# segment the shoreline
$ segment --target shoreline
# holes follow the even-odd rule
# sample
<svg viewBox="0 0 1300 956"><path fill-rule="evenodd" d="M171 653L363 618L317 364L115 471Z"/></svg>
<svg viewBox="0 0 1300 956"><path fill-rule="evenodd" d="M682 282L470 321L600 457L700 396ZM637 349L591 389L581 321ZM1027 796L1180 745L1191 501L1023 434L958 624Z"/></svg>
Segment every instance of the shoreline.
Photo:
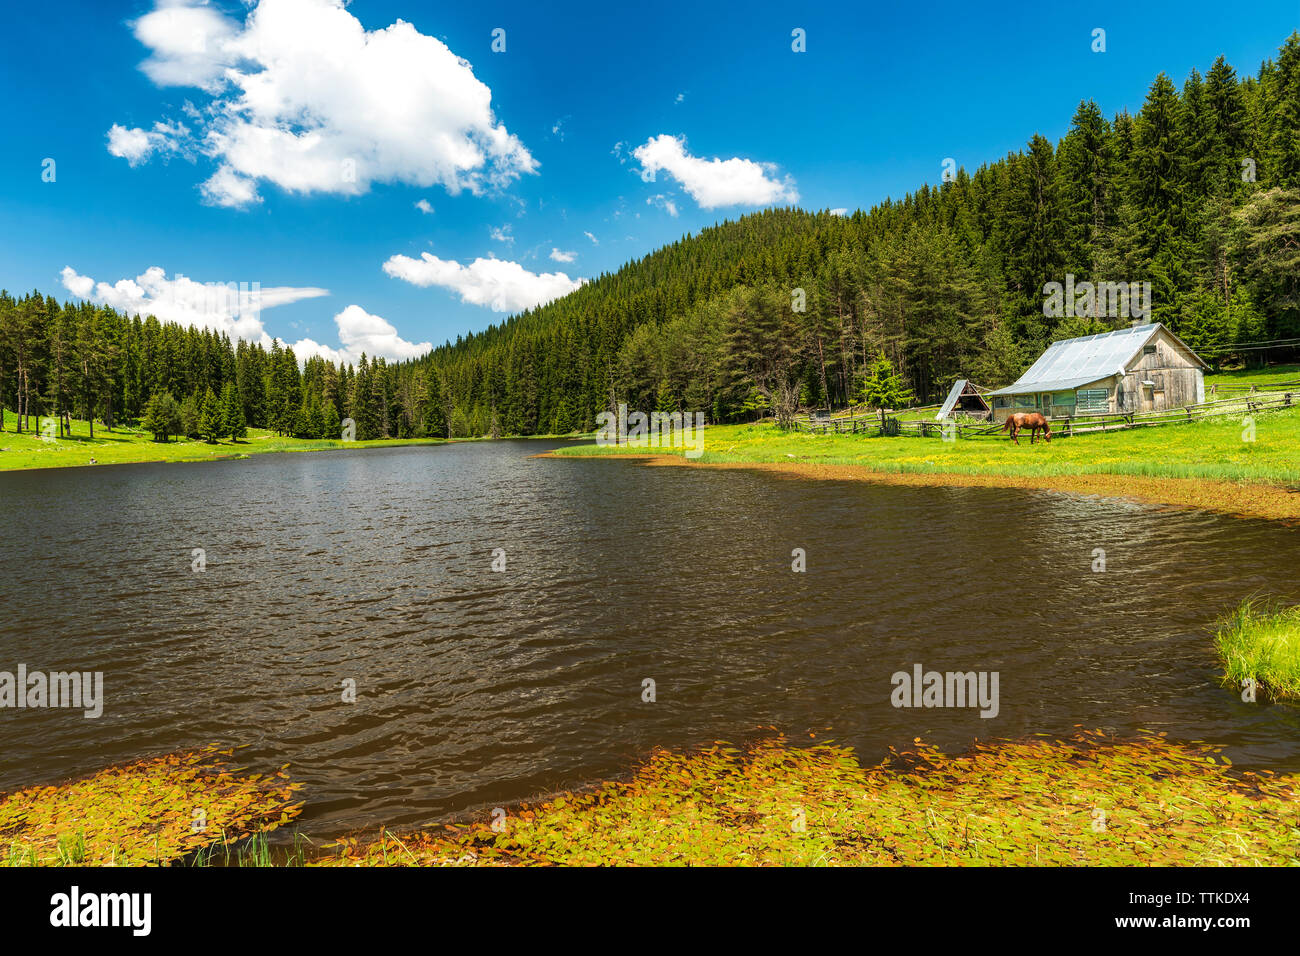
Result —
<svg viewBox="0 0 1300 956"><path fill-rule="evenodd" d="M1262 482L1235 482L1211 479L1139 476L1104 473L1029 476L991 473L976 474L955 472L905 472L878 470L862 464L762 461L691 461L680 455L656 453L619 453L571 455L548 452L533 457L563 460L588 459L619 459L650 467L693 467L763 471L784 477L817 480L861 481L903 486L1012 488L1023 490L1048 490L1080 496L1117 499L1184 510L1205 510L1236 517L1269 520L1300 527L1300 491Z"/></svg>
<svg viewBox="0 0 1300 956"><path fill-rule="evenodd" d="M381 439L370 442L345 442L327 439L258 438L212 443L193 441L155 442L131 438L137 433L120 431L108 433L109 438L79 447L65 443L63 447L36 449L41 456L48 454L56 460L47 462L20 456L32 449L0 449L0 474L12 472L29 472L128 465L213 462L240 460L260 455L416 445L443 445L464 439ZM112 453L119 450L112 442L123 442L125 447L137 452L147 449L153 452L145 457L115 457ZM259 441L272 442L274 447L258 447ZM287 442L302 442L297 447ZM0 441L9 435L0 435Z"/></svg>
<svg viewBox="0 0 1300 956"><path fill-rule="evenodd" d="M331 439L300 439L278 438L243 440L239 443L223 442L214 445L195 441L160 443L130 440L129 446L155 447L165 450L180 449L180 455L88 461L94 448L113 450L113 445L96 443L85 447L65 447L54 449L52 453L60 458L69 458L74 451L79 456L77 460L59 460L49 463L19 461L6 458L7 449L0 450L0 473L48 471L75 468L97 468L122 465L192 463L240 460L260 455L418 446L436 446L509 440L535 440L580 441L585 436L504 436L497 438L486 437L382 439L347 442ZM277 447L257 447L257 441L272 441ZM110 434L118 441L117 436L133 433L115 432ZM284 442L302 442L298 447ZM0 433L1 442L6 433Z"/></svg>
<svg viewBox="0 0 1300 956"><path fill-rule="evenodd" d="M1124 737L1080 729L1070 736L1035 735L977 741L959 753L947 753L916 738L875 763L863 763L852 749L830 740L795 744L781 733L743 745L720 741L692 750L653 749L626 774L498 808L445 822L323 839L289 827L305 806L300 784L291 782L283 767L268 776L229 765L238 749L209 748L109 767L80 780L0 794L0 860L10 865L319 866L453 866L766 865L895 866L1008 865L1019 866L1282 865L1300 852L1300 777L1288 772L1238 770L1213 743L1174 741L1148 730ZM188 806L207 793L210 825L201 833L191 829ZM140 795L171 815L164 825L139 824ZM285 827L293 844L270 846L267 835Z"/></svg>

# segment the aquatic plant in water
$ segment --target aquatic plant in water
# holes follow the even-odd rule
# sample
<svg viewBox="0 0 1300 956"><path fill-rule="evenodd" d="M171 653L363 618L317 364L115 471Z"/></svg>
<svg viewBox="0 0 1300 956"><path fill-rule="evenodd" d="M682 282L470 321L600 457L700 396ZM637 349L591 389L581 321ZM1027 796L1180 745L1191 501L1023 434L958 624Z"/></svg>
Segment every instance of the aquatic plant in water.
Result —
<svg viewBox="0 0 1300 956"><path fill-rule="evenodd" d="M228 843L287 824L300 813L302 804L292 802L299 785L290 783L285 766L270 774L248 773L225 763L234 750L219 750L215 745L198 751L171 754L103 770L92 776L58 786L33 787L0 796L0 862L9 865L148 865L175 862L189 853L215 843Z"/></svg>

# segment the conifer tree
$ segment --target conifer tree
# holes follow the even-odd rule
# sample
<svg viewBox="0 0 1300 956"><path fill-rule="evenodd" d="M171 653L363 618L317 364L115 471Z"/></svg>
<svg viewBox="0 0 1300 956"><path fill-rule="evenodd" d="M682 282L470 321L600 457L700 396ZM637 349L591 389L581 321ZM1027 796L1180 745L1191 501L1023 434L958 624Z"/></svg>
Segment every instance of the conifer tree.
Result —
<svg viewBox="0 0 1300 956"><path fill-rule="evenodd" d="M243 439L247 433L247 428L243 405L241 401L234 381L227 381L223 388L222 397L222 433L233 441Z"/></svg>
<svg viewBox="0 0 1300 956"><path fill-rule="evenodd" d="M201 435L207 442L218 442L224 429L224 418L221 405L212 389L208 386L205 390L201 403L199 428Z"/></svg>
<svg viewBox="0 0 1300 956"><path fill-rule="evenodd" d="M180 434L184 426L180 407L170 392L161 392L151 396L146 406L144 423L146 428L154 433L154 441L168 442L170 434Z"/></svg>

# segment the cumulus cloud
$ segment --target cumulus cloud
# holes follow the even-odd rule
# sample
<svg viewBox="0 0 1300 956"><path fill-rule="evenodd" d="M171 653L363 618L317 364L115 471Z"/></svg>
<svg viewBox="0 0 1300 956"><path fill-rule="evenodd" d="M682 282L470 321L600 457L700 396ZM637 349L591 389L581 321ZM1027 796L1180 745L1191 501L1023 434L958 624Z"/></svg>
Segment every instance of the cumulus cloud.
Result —
<svg viewBox="0 0 1300 956"><path fill-rule="evenodd" d="M206 328L252 342L270 343L261 319L261 310L307 299L329 295L328 289L312 287L263 287L256 283L233 283L199 282L178 274L169 279L164 269L154 266L135 278L124 278L110 284L78 273L69 265L61 271L61 282L73 295L130 315L155 316L161 321Z"/></svg>
<svg viewBox="0 0 1300 956"><path fill-rule="evenodd" d="M229 283L199 282L179 274L169 278L161 267L152 267L133 279L121 279L114 283L98 282L68 266L61 271L62 285L76 297L111 307L128 315L156 316L160 321L205 328L269 348L273 340L262 323L261 310L330 294L327 289L311 287L262 287L256 283ZM430 342L412 343L402 338L388 321L353 304L334 316L340 345L336 348L304 337L291 345L300 362L313 355L355 364L363 353L396 361L417 357L431 350Z"/></svg>
<svg viewBox="0 0 1300 956"><path fill-rule="evenodd" d="M658 172L663 171L676 180L700 207L708 209L736 205L761 206L781 202L792 203L798 201L798 193L791 177L778 178L777 166L738 157L705 159L693 156L687 152L685 138L660 134L633 150L632 156L641 164L643 181L654 182Z"/></svg>
<svg viewBox="0 0 1300 956"><path fill-rule="evenodd" d="M576 259L577 253L573 251L566 251L553 247L550 253L549 258L554 261L562 263L573 263Z"/></svg>
<svg viewBox="0 0 1300 956"><path fill-rule="evenodd" d="M434 211L434 207L429 203L427 199L422 198L414 204L415 208L425 214L432 214Z"/></svg>
<svg viewBox="0 0 1300 956"><path fill-rule="evenodd" d="M203 109L188 112L198 127L193 136L195 147L218 164L201 188L207 203L242 208L260 200L260 184L271 183L292 193L364 194L377 181L479 193L536 170L537 163L522 143L494 118L489 87L475 77L472 67L439 40L400 20L383 29L369 31L346 9L345 0L258 0L242 23L193 0L159 0L158 6L133 24L136 37L151 51L141 67L156 85L194 87L212 97ZM139 163L158 147L145 149L144 131L118 128L115 154Z"/></svg>
<svg viewBox="0 0 1300 956"><path fill-rule="evenodd" d="M152 52L140 67L156 85L195 87L211 93L219 92L225 84L224 71L240 61L237 42L241 26L205 4L160 0L155 9L134 22L133 27L136 38Z"/></svg>
<svg viewBox="0 0 1300 956"><path fill-rule="evenodd" d="M490 307L495 312L519 312L541 305L574 291L585 283L583 279L572 279L562 272L538 274L528 271L516 262L491 258L477 258L467 266L452 260L444 260L425 252L418 260L401 254L392 256L382 266L388 275L422 287L437 286L455 291L463 302Z"/></svg>
<svg viewBox="0 0 1300 956"><path fill-rule="evenodd" d="M828 210L833 215L842 217L848 215L848 211L847 207L839 207Z"/></svg>
<svg viewBox="0 0 1300 956"><path fill-rule="evenodd" d="M493 241L502 242L513 245L514 239L512 232L512 227L509 223L499 227L490 227L489 232L490 237Z"/></svg>
<svg viewBox="0 0 1300 956"><path fill-rule="evenodd" d="M152 153L164 154L174 152L179 148L180 141L188 135L189 131L184 125L159 122L149 131L139 128L127 128L114 123L107 135L109 153L115 156L126 159L129 165L133 167L146 161Z"/></svg>
<svg viewBox="0 0 1300 956"><path fill-rule="evenodd" d="M431 342L412 343L401 338L394 326L382 317L367 312L358 305L352 303L334 317L341 347L336 349L308 339L299 340L293 347L296 357L303 360L316 354L330 361L357 364L363 352L368 358L380 357L394 361L416 358L432 350Z"/></svg>

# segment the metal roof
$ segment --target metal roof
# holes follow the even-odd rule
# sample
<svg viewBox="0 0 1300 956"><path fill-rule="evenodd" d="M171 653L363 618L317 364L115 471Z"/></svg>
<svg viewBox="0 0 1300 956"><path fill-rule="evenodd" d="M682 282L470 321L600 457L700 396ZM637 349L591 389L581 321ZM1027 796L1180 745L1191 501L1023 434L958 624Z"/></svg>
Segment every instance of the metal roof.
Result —
<svg viewBox="0 0 1300 956"><path fill-rule="evenodd" d="M940 410L936 416L936 420L942 419L949 415L962 393L967 383L966 379L960 379L954 384Z"/></svg>
<svg viewBox="0 0 1300 956"><path fill-rule="evenodd" d="M936 420L943 420L953 412L957 405L961 403L964 398L973 398L983 410L988 411L991 407L983 396L989 390L972 383L966 379L960 379L954 384L936 416Z"/></svg>
<svg viewBox="0 0 1300 956"><path fill-rule="evenodd" d="M1094 335L1054 342L1032 366L1012 385L992 391L990 395L1010 395L1073 389L1124 374L1125 367L1162 326L1159 322ZM1202 361L1188 348L1189 352L1203 365Z"/></svg>

